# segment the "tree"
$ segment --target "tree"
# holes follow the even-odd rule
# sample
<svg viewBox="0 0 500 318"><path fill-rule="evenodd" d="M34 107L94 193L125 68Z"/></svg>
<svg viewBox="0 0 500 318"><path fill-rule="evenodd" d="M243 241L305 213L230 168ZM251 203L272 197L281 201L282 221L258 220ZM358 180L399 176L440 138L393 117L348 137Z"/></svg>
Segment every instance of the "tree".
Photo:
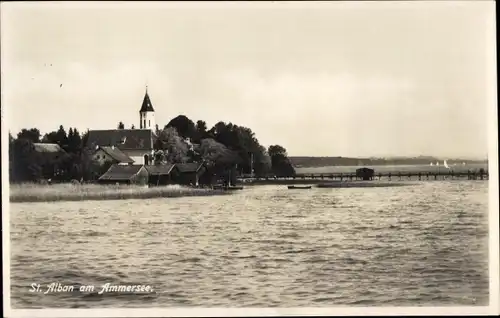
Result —
<svg viewBox="0 0 500 318"><path fill-rule="evenodd" d="M123 122L121 120L118 124L117 128L120 129L125 129L125 126Z"/></svg>
<svg viewBox="0 0 500 318"><path fill-rule="evenodd" d="M56 131L52 131L54 132L46 133L44 136L41 141L43 142L41 143L58 143L58 136Z"/></svg>
<svg viewBox="0 0 500 318"><path fill-rule="evenodd" d="M184 163L189 160L188 155L189 148L185 141L179 135L177 131L174 127L170 127L160 131L160 132L154 146L154 150L163 150L166 155L166 161L173 163Z"/></svg>
<svg viewBox="0 0 500 318"><path fill-rule="evenodd" d="M64 128L61 124L60 126L57 132L56 131L57 142L61 147L62 148L66 150L67 149L68 141L68 137Z"/></svg>
<svg viewBox="0 0 500 318"><path fill-rule="evenodd" d="M211 138L208 138L201 140L199 149L198 150L202 160L203 160L210 164L217 165L231 165L237 162L237 154L233 151L229 150L226 146L218 142Z"/></svg>
<svg viewBox="0 0 500 318"><path fill-rule="evenodd" d="M280 155L287 157L287 152L285 148L279 145L272 145L268 148L268 152L271 157L275 156Z"/></svg>
<svg viewBox="0 0 500 318"><path fill-rule="evenodd" d="M81 137L81 144L82 152L83 150L87 145L89 134L89 129L87 129L87 131L83 133L83 135Z"/></svg>
<svg viewBox="0 0 500 318"><path fill-rule="evenodd" d="M156 150L154 154L154 161L155 165L159 165L164 164L166 163L167 159L166 151L159 149L161 150Z"/></svg>
<svg viewBox="0 0 500 318"><path fill-rule="evenodd" d="M133 123L131 126L131 129L135 129L135 125Z"/></svg>
<svg viewBox="0 0 500 318"><path fill-rule="evenodd" d="M267 154L264 147L259 142L255 136L254 132L249 128L232 124L231 122L227 124L221 121L215 124L206 134L207 136L212 138L234 151L238 153L238 158L237 163L239 172L248 174L252 172L252 167L256 175L262 175L267 173L270 169L270 158Z"/></svg>
<svg viewBox="0 0 500 318"><path fill-rule="evenodd" d="M40 133L39 129L35 128L30 128L32 129L23 129L18 133L17 138L18 139L25 139L31 141L32 143L36 143L40 142L41 133Z"/></svg>
<svg viewBox="0 0 500 318"><path fill-rule="evenodd" d="M10 147L12 162L10 179L14 182L27 182L39 180L43 177L42 165L43 161L39 154L35 151L34 146L32 141L26 138L14 139L11 149Z"/></svg>
<svg viewBox="0 0 500 318"><path fill-rule="evenodd" d="M287 158L287 153L285 148L279 145L273 145L269 147L268 151L271 161L272 170L276 175L281 176L291 176L295 175L295 170L288 157Z"/></svg>
<svg viewBox="0 0 500 318"><path fill-rule="evenodd" d="M167 128L174 127L182 138L188 138L192 139L196 137L196 128L194 123L187 117L183 115L179 115L171 120L166 126L165 128Z"/></svg>
<svg viewBox="0 0 500 318"><path fill-rule="evenodd" d="M207 129L206 122L202 120L198 120L195 127L196 133L194 139L194 141L198 143L199 142L203 139L208 137L207 134Z"/></svg>
<svg viewBox="0 0 500 318"><path fill-rule="evenodd" d="M78 130L75 128L71 129L70 127L70 131L68 135L68 144L67 151L71 153L76 153L81 151L82 145L82 139Z"/></svg>

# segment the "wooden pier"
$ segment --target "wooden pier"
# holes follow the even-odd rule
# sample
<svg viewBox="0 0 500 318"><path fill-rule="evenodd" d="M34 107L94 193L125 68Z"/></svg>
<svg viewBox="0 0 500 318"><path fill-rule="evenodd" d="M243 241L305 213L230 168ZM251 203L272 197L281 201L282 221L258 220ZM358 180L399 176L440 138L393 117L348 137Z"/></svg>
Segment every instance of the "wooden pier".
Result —
<svg viewBox="0 0 500 318"><path fill-rule="evenodd" d="M476 171L464 171L456 172L452 171L428 172L375 172L373 176L369 180L393 180L397 181L412 180L416 181L435 180L487 180L489 179L488 171L484 170ZM352 173L307 173L297 174L294 176L277 176L255 177L251 180L260 181L279 181L292 180L296 181L331 180L345 181L364 180L353 171ZM238 178L244 181L250 178Z"/></svg>

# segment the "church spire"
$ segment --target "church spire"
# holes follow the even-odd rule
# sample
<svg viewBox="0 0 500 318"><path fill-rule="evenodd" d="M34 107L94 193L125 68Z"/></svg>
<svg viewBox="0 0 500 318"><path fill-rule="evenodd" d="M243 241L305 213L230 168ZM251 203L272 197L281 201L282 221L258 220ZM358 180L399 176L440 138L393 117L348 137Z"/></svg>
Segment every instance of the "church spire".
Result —
<svg viewBox="0 0 500 318"><path fill-rule="evenodd" d="M146 84L146 90L142 105L140 111L141 112L154 112L154 109L151 102L150 98L148 94L148 87Z"/></svg>

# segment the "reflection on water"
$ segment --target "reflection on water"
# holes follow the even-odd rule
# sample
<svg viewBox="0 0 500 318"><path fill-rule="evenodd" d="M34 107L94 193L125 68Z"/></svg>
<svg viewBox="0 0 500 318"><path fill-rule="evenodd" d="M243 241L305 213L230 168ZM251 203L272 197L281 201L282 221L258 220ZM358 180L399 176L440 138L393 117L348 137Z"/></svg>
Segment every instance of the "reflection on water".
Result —
<svg viewBox="0 0 500 318"><path fill-rule="evenodd" d="M488 301L487 214L488 197L487 182L473 181L419 182L407 187L289 190L284 186L264 186L248 187L231 196L175 198L142 200L11 204L11 277L12 307L17 308L68 307L175 307L183 306L272 307L355 305L407 306L426 305L486 305ZM50 294L28 292L32 283L39 283L42 287L53 282L76 285L129 284L150 284L155 293L141 294L54 293Z"/></svg>

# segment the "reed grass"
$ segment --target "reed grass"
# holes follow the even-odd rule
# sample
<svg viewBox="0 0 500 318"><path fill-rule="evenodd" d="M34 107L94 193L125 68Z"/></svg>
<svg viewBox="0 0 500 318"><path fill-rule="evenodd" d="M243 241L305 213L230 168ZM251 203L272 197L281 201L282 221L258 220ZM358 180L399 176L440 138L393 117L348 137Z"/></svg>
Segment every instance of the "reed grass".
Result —
<svg viewBox="0 0 500 318"><path fill-rule="evenodd" d="M218 190L186 187L175 185L162 186L149 188L144 186L124 185L75 184L61 184L45 185L27 183L23 184L14 184L10 185L10 202L43 202L66 201L103 200L138 199L161 198L170 198L192 196L201 196L227 194L229 192Z"/></svg>

